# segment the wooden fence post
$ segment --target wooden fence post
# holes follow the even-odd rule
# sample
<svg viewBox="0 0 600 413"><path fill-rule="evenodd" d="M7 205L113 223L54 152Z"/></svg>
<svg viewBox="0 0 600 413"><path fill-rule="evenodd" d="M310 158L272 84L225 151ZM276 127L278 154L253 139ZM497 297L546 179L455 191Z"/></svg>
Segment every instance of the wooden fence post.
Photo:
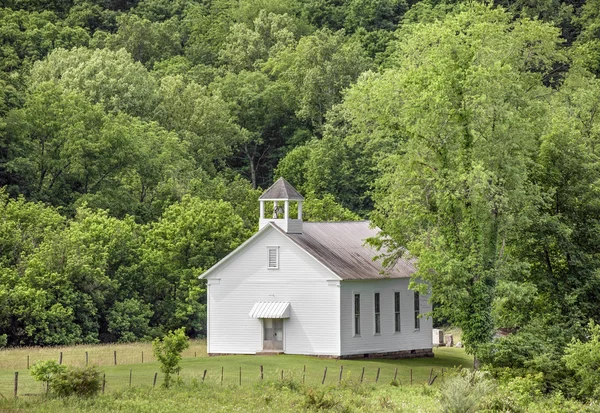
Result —
<svg viewBox="0 0 600 413"><path fill-rule="evenodd" d="M117 365L117 352L115 349L114 354L114 365Z"/></svg>
<svg viewBox="0 0 600 413"><path fill-rule="evenodd" d="M281 379L283 382L284 376L284 371L282 368L281 373Z"/></svg>
<svg viewBox="0 0 600 413"><path fill-rule="evenodd" d="M85 364L87 368L88 365L89 358L88 354L88 351L86 351L85 354Z"/></svg>
<svg viewBox="0 0 600 413"><path fill-rule="evenodd" d="M305 383L305 379L306 365L304 365L303 370L302 381L303 385Z"/></svg>
<svg viewBox="0 0 600 413"><path fill-rule="evenodd" d="M103 396L105 392L105 385L106 383L105 374L103 374L102 387L102 392Z"/></svg>
<svg viewBox="0 0 600 413"><path fill-rule="evenodd" d="M30 357L31 356L27 355L27 367L28 371L30 367Z"/></svg>
<svg viewBox="0 0 600 413"><path fill-rule="evenodd" d="M62 365L63 357L63 353L61 350L59 357L59 364Z"/></svg>
<svg viewBox="0 0 600 413"><path fill-rule="evenodd" d="M263 380L263 365L260 365L260 379Z"/></svg>
<svg viewBox="0 0 600 413"><path fill-rule="evenodd" d="M202 381L203 382L205 381L206 373L207 375L207 370L205 369L203 374Z"/></svg>
<svg viewBox="0 0 600 413"><path fill-rule="evenodd" d="M220 383L222 386L223 382L224 368L224 367L222 365L221 375L221 379Z"/></svg>
<svg viewBox="0 0 600 413"><path fill-rule="evenodd" d="M153 383L153 387L155 387L157 379L157 377L158 373L155 373Z"/></svg>
<svg viewBox="0 0 600 413"><path fill-rule="evenodd" d="M196 352L194 352L194 356L196 359Z"/></svg>
<svg viewBox="0 0 600 413"><path fill-rule="evenodd" d="M144 361L144 353L142 350L141 355L141 362L143 365Z"/></svg>
<svg viewBox="0 0 600 413"><path fill-rule="evenodd" d="M242 381L242 367L240 367L239 374L239 384L241 387Z"/></svg>
<svg viewBox="0 0 600 413"><path fill-rule="evenodd" d="M433 368L431 368L429 377L428 382L429 386L431 383L431 381L433 373Z"/></svg>
<svg viewBox="0 0 600 413"><path fill-rule="evenodd" d="M343 365L341 365L340 368L339 378L338 383L340 383L342 379L343 373Z"/></svg>
<svg viewBox="0 0 600 413"><path fill-rule="evenodd" d="M379 378L380 372L380 368L378 368L376 378L376 383L377 383Z"/></svg>
<svg viewBox="0 0 600 413"><path fill-rule="evenodd" d="M365 367L364 368L363 366L360 380L361 384L363 381L365 369Z"/></svg>
<svg viewBox="0 0 600 413"><path fill-rule="evenodd" d="M131 387L132 383L132 369L130 369L129 380L129 387Z"/></svg>
<svg viewBox="0 0 600 413"><path fill-rule="evenodd" d="M410 383L412 386L413 382L413 371L411 367L410 372Z"/></svg>
<svg viewBox="0 0 600 413"><path fill-rule="evenodd" d="M393 378L394 382L395 382L397 378L397 372L398 370L399 369L395 368L394 379Z"/></svg>
<svg viewBox="0 0 600 413"><path fill-rule="evenodd" d="M322 384L324 384L326 377L327 371L327 367L325 367L324 372L323 378L322 380Z"/></svg>
<svg viewBox="0 0 600 413"><path fill-rule="evenodd" d="M14 377L14 398L17 398L18 392L18 372L15 372Z"/></svg>

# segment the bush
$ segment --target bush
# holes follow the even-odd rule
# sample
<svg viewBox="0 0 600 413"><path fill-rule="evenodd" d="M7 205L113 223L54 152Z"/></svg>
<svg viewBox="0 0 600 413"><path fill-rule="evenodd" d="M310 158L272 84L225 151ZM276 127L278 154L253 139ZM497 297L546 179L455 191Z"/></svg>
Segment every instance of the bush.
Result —
<svg viewBox="0 0 600 413"><path fill-rule="evenodd" d="M580 396L588 398L595 398L600 399L600 326L591 321L588 326L589 340L585 342L574 339L567 347L563 358L568 368L572 370L579 381Z"/></svg>
<svg viewBox="0 0 600 413"><path fill-rule="evenodd" d="M68 367L66 370L56 375L51 382L53 393L60 397L65 397L74 395L82 397L91 397L97 395L101 388L102 380L101 373L94 367L86 367L82 368L74 367Z"/></svg>
<svg viewBox="0 0 600 413"><path fill-rule="evenodd" d="M50 392L55 395L62 397L74 395L85 397L90 397L95 395L100 391L101 385L101 373L94 367L88 367L82 368L60 365L55 361L52 360L48 361L41 361L33 365L30 370L30 373L35 380L43 382L46 388L46 393Z"/></svg>
<svg viewBox="0 0 600 413"><path fill-rule="evenodd" d="M454 373L443 382L440 389L441 394L440 401L440 410L445 413L465 413L476 412L484 398L493 391L495 387L493 381L489 379L487 373L479 371L472 371L465 368Z"/></svg>
<svg viewBox="0 0 600 413"><path fill-rule="evenodd" d="M67 368L66 366L60 365L55 361L50 360L48 361L41 361L36 363L31 366L30 373L31 375L36 381L43 382L47 393L48 393L55 378L58 375L65 372Z"/></svg>

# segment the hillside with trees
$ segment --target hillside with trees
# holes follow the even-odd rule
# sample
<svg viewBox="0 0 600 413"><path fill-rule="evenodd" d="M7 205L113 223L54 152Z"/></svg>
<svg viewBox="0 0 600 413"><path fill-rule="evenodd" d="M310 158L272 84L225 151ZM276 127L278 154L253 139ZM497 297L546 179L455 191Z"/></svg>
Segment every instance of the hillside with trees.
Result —
<svg viewBox="0 0 600 413"><path fill-rule="evenodd" d="M298 0L4 0L0 16L0 346L120 342L150 339L182 326L192 338L205 335L205 286L197 277L249 237L257 229L257 196L280 175L306 196L305 217L310 220L370 219L383 230L375 245L385 246L390 265L408 249L420 264L412 286L424 292L431 288L436 322L461 327L466 350L494 369L512 368L515 374L543 373L545 389L579 397L592 397L594 386L576 391L576 377L598 377L600 349L592 360L581 361L575 349L585 347L600 318L600 145L600 1L502 1ZM498 328L512 333L502 340L491 340Z"/></svg>

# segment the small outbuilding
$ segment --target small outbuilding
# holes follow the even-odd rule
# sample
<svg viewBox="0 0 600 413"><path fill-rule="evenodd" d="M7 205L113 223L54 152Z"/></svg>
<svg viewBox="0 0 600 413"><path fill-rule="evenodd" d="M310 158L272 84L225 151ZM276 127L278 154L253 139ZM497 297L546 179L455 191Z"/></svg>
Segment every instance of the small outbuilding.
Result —
<svg viewBox="0 0 600 413"><path fill-rule="evenodd" d="M405 357L432 356L432 319L420 315L431 310L428 298L408 289L409 279L416 267L408 260L399 260L393 268L383 268L376 250L365 244L366 239L376 236L378 232L368 221L346 222L302 222L302 197L285 179L281 178L259 198L260 216L259 231L200 277L207 280L207 350L210 355L283 353L345 358L366 357ZM270 217L264 216L267 209Z"/></svg>

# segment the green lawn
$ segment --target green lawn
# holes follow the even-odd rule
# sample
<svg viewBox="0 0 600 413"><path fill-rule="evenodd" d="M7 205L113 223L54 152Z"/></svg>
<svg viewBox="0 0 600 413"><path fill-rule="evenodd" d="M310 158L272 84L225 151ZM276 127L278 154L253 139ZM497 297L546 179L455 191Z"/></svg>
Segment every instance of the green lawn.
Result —
<svg viewBox="0 0 600 413"><path fill-rule="evenodd" d="M260 379L260 366L263 365L264 381L280 380L282 369L284 378L291 378L301 383L305 367L305 384L309 386L320 385L327 366L326 384L335 384L339 379L341 366L343 366L342 378L359 381L364 367L364 382L374 384L380 368L378 385L388 385L397 370L397 377L402 385L409 385L411 369L414 385L427 382L432 367L435 374L441 375L442 370L461 365L465 367L472 367L472 359L462 349L450 348L436 348L434 358L424 358L393 360L362 359L356 360L332 360L306 356L283 355L275 356L232 356L206 357L204 342L194 341L196 358L193 350L187 350L182 361L181 377L186 383L195 379L201 382L204 370L207 370L206 383L221 385L221 370L223 370L223 386L239 385L241 367L242 379L242 386L255 385ZM129 387L131 372L131 383L133 387L153 385L154 374L160 371L158 364L155 360L146 362L151 353L150 347L146 344L128 346L131 354L139 354L144 347L145 361L142 365L140 360L124 364L99 366L101 370L106 376L106 393ZM43 390L41 384L34 382L26 368L0 368L0 393L7 398L13 397L14 372L19 371L19 386L18 393L23 396L29 394L40 394ZM0 365L12 363L15 357L22 358L22 349L0 351ZM64 364L70 364L64 353L79 354L82 346L63 349ZM114 350L107 350L106 346L88 346L89 354L95 353L99 347L112 358ZM45 354L50 355L49 359L56 359L57 349L38 350ZM118 364L120 352L127 361L124 346L117 350ZM158 373L157 385L161 384L161 374ZM73 364L82 365L79 355L78 362ZM90 356L90 361L92 365L94 359Z"/></svg>

